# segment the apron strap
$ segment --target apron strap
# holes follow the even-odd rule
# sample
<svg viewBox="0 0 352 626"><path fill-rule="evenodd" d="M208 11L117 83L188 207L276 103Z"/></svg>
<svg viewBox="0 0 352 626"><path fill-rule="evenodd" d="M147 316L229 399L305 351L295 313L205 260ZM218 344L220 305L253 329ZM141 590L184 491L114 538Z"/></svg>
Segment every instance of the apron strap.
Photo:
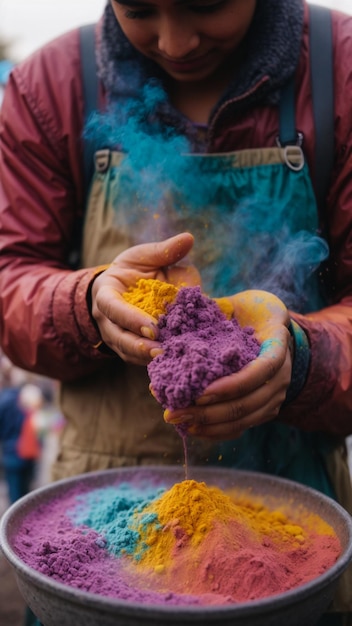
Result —
<svg viewBox="0 0 352 626"><path fill-rule="evenodd" d="M334 157L334 97L333 54L331 14L329 9L315 5L309 5L310 15L310 62L313 112L315 131L315 146L314 159L315 183L317 203L319 207L324 207L332 170ZM295 115L295 80L294 75L282 89L280 99L280 124L278 141L281 146L294 145L302 145L303 136L296 130Z"/></svg>
<svg viewBox="0 0 352 626"><path fill-rule="evenodd" d="M300 145L299 137L296 129L295 116L295 81L293 76L287 84L282 88L280 98L279 120L280 124L278 141L280 146L284 147L290 145Z"/></svg>
<svg viewBox="0 0 352 626"><path fill-rule="evenodd" d="M331 11L325 7L310 4L310 58L312 89L313 109L315 128L315 181L318 206L324 207L334 161L334 87L333 54Z"/></svg>
<svg viewBox="0 0 352 626"><path fill-rule="evenodd" d="M97 69L95 51L95 24L87 24L79 28L80 44L81 74L83 101L83 117L84 125L92 112L98 109L99 91L99 82L97 74ZM80 266L81 254L81 248L86 207L91 183L94 173L94 152L93 143L83 136L81 136L83 153L84 187L84 203L83 214L77 217L73 229L72 246L68 256L68 264L71 269L76 269Z"/></svg>
<svg viewBox="0 0 352 626"><path fill-rule="evenodd" d="M80 49L83 93L84 111L84 121L86 122L92 113L98 109L99 79L98 81L97 71L95 49L95 24L88 24L80 27ZM84 167L85 189L85 195L87 200L88 192L94 171L94 151L91 143L84 138Z"/></svg>

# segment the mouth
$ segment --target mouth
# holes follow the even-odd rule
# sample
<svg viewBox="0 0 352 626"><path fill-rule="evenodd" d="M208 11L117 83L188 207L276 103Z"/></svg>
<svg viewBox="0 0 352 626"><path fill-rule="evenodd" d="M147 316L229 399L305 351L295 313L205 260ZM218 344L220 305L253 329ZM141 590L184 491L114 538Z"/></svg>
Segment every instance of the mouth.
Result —
<svg viewBox="0 0 352 626"><path fill-rule="evenodd" d="M195 58L186 58L183 60L174 60L169 58L163 57L163 62L168 68L174 72L181 73L191 73L198 70L203 68L206 63L208 59L208 53Z"/></svg>

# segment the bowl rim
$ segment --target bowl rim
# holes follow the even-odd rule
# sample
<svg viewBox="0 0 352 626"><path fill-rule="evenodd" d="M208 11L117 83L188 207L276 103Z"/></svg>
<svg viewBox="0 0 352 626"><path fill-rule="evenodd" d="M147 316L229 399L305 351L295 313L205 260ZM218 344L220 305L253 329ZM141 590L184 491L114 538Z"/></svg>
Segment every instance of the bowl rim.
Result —
<svg viewBox="0 0 352 626"><path fill-rule="evenodd" d="M140 614L150 618L156 616L171 617L177 613L177 619L190 617L194 621L198 615L200 620L205 613L210 617L231 616L231 612L239 617L261 613L272 612L273 597L277 608L283 607L291 601L292 606L315 595L336 580L344 571L352 559L352 516L335 500L313 488L289 479L250 470L244 470L233 468L219 468L211 466L196 466L191 469L202 473L228 477L230 473L262 482L270 482L287 487L296 492L309 493L314 499L318 499L337 511L347 530L348 540L344 551L333 565L325 572L313 580L288 591L255 600L223 605L180 605L152 604L132 601L100 595L72 587L50 578L26 564L19 558L11 546L8 535L13 518L24 505L30 506L31 501L77 484L79 481L88 482L94 478L103 481L111 475L119 475L152 472L170 473L182 471L182 467L177 465L147 465L143 466L128 466L88 472L53 482L33 490L14 503L5 511L0 520L0 549L15 571L15 575L25 579L45 593L49 593L74 604L103 610L108 613L114 613L119 609L119 614L130 615ZM310 593L314 587L314 594Z"/></svg>

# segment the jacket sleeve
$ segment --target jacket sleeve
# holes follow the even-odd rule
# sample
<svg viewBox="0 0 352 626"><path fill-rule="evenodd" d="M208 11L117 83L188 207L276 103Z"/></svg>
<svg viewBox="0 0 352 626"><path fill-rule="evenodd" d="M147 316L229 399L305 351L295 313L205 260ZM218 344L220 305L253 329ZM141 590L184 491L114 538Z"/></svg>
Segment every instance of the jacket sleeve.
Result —
<svg viewBox="0 0 352 626"><path fill-rule="evenodd" d="M83 211L82 158L80 137L82 125L82 99L79 75L78 38L76 31L53 43L14 70L6 90L1 112L0 135L0 330L2 348L15 365L60 380L71 380L93 371L104 357L92 347L99 339L89 314L86 299L87 289L95 269L69 270L68 258L76 220Z"/></svg>
<svg viewBox="0 0 352 626"><path fill-rule="evenodd" d="M329 306L319 311L306 315L291 314L307 334L311 353L309 370L305 385L296 399L282 409L280 417L305 430L320 430L346 436L352 434L352 71L351 64L346 64L346 59L352 56L352 17L334 18L335 56L335 160L327 202L327 212L322 218L331 252L326 275L329 285Z"/></svg>

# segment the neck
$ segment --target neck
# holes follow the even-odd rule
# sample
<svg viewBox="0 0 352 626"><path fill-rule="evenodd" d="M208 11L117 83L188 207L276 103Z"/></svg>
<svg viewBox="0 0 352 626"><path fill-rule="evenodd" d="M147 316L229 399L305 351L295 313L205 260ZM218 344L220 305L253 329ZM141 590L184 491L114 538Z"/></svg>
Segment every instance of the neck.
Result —
<svg viewBox="0 0 352 626"><path fill-rule="evenodd" d="M168 86L168 93L173 106L189 119L193 122L205 124L208 123L211 112L229 85L236 70L232 67L225 72L218 73L217 75L198 82L183 82L170 80Z"/></svg>

